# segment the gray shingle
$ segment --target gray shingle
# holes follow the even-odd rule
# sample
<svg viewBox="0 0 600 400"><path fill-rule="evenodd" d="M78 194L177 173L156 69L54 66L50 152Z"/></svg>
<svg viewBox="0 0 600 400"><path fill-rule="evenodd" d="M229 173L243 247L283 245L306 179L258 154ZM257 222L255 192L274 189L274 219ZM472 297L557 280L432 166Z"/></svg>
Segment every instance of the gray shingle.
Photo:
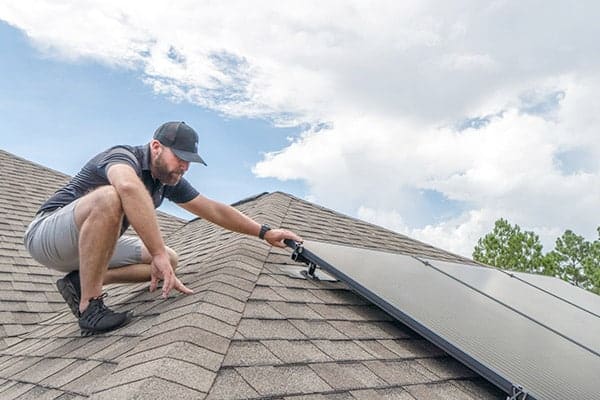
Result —
<svg viewBox="0 0 600 400"><path fill-rule="evenodd" d="M10 379L15 375L24 371L43 359L39 357L15 357L10 363L10 364L0 370L0 377Z"/></svg>
<svg viewBox="0 0 600 400"><path fill-rule="evenodd" d="M192 400L200 399L204 397L203 393L188 387L163 379L155 377L150 377L130 384L113 388L97 393L90 397L90 400L104 400L125 399L148 400L169 400L173 399Z"/></svg>
<svg viewBox="0 0 600 400"><path fill-rule="evenodd" d="M289 302L317 303L322 303L322 300L317 297L307 290L295 288L275 287L270 288L285 300Z"/></svg>
<svg viewBox="0 0 600 400"><path fill-rule="evenodd" d="M323 317L330 320L342 320L365 321L387 321L392 319L388 315L372 307L366 306L358 306L314 304L307 305Z"/></svg>
<svg viewBox="0 0 600 400"><path fill-rule="evenodd" d="M102 382L116 368L116 364L102 363L97 366L78 378L61 387L61 389L83 395L90 395L94 390L95 385L99 382Z"/></svg>
<svg viewBox="0 0 600 400"><path fill-rule="evenodd" d="M135 348L134 352L139 352L161 346L177 342L188 342L204 348L211 351L222 354L226 354L229 344L228 339L202 329L190 327L182 327L171 331L162 333L145 339Z"/></svg>
<svg viewBox="0 0 600 400"><path fill-rule="evenodd" d="M311 289L309 292L319 299L324 303L330 304L353 305L367 305L366 301L361 298L355 294L345 289L338 289L334 290L330 289Z"/></svg>
<svg viewBox="0 0 600 400"><path fill-rule="evenodd" d="M79 360L69 365L69 368L61 371L49 376L39 383L47 387L60 388L81 377L100 365L102 362L94 361L87 361Z"/></svg>
<svg viewBox="0 0 600 400"><path fill-rule="evenodd" d="M274 290L269 287L265 287L257 286L253 291L249 299L255 300L276 301L285 301L285 299L274 291Z"/></svg>
<svg viewBox="0 0 600 400"><path fill-rule="evenodd" d="M97 384L96 391L104 391L109 389L127 384L134 383L144 379L160 377L160 378L206 393L210 388L217 373L213 372L191 363L167 357L159 359L150 361L119 370L113 370L111 375Z"/></svg>
<svg viewBox="0 0 600 400"><path fill-rule="evenodd" d="M352 396L357 400L415 400L407 391L402 388L388 388L386 389L369 390L353 391L351 392Z"/></svg>
<svg viewBox="0 0 600 400"><path fill-rule="evenodd" d="M0 392L0 398L9 399L13 399L17 398L32 389L34 385L27 383L13 382Z"/></svg>
<svg viewBox="0 0 600 400"><path fill-rule="evenodd" d="M53 400L62 395L64 392L54 389L50 389L38 386L34 387L17 398L17 400Z"/></svg>
<svg viewBox="0 0 600 400"><path fill-rule="evenodd" d="M247 319L242 319L238 328L238 331L245 337L249 339L303 339L306 337L288 321L282 320L269 320Z"/></svg>
<svg viewBox="0 0 600 400"><path fill-rule="evenodd" d="M335 341L331 340L316 340L312 342L323 352L333 359L338 361L361 360L369 360L374 358L371 354L367 352L352 341L346 340L339 340Z"/></svg>
<svg viewBox="0 0 600 400"><path fill-rule="evenodd" d="M249 300L246 305L244 312L244 317L251 319L251 318L258 319L285 319L283 315L276 311L269 303L265 301L261 301Z"/></svg>
<svg viewBox="0 0 600 400"><path fill-rule="evenodd" d="M212 388L207 396L206 400L230 400L245 399L254 397L258 397L258 393L248 385L242 377L233 369L222 369L219 373Z"/></svg>
<svg viewBox="0 0 600 400"><path fill-rule="evenodd" d="M398 355L390 350L378 341L376 340L356 340L355 343L366 351L371 354L377 359L383 360L388 359L393 359L398 358Z"/></svg>
<svg viewBox="0 0 600 400"><path fill-rule="evenodd" d="M378 376L391 385L406 385L422 383L433 381L437 379L434 375L429 372L415 361L388 361L384 362L378 361L365 361L364 364Z"/></svg>
<svg viewBox="0 0 600 400"><path fill-rule="evenodd" d="M444 352L427 341L420 339L407 339L405 340L380 340L379 342L388 349L392 351L400 357L403 358L428 357L440 356L444 355Z"/></svg>
<svg viewBox="0 0 600 400"><path fill-rule="evenodd" d="M490 383L481 378L471 380L462 380L452 381L453 384L458 387L463 391L468 393L475 398L479 400L505 400L506 396L502 393L500 393L498 389Z"/></svg>
<svg viewBox="0 0 600 400"><path fill-rule="evenodd" d="M343 339L347 339L347 337L338 330L335 329L329 322L323 321L294 320L290 322L303 333L307 338L312 339L330 339L334 340Z"/></svg>
<svg viewBox="0 0 600 400"><path fill-rule="evenodd" d="M262 343L253 341L232 341L222 366L241 366L264 365L276 365L282 362L266 347Z"/></svg>
<svg viewBox="0 0 600 400"><path fill-rule="evenodd" d="M108 345L103 349L93 354L93 358L100 360L105 360L115 362L119 360L119 358L128 352L136 346L139 342L141 338L135 337L117 337L117 340Z"/></svg>
<svg viewBox="0 0 600 400"><path fill-rule="evenodd" d="M236 370L260 395L267 396L283 396L293 394L311 393L331 390L331 387L324 381L312 370L305 366L287 366L279 367L268 366L264 367L246 367L236 368Z"/></svg>
<svg viewBox="0 0 600 400"><path fill-rule="evenodd" d="M411 335L405 328L403 329L398 325L387 322L370 322L348 321L330 321L331 325L341 332L343 332L347 337L355 339L391 339L408 337Z"/></svg>
<svg viewBox="0 0 600 400"><path fill-rule="evenodd" d="M234 327L209 316L197 313L187 313L189 314L182 315L173 319L169 319L164 322L156 322L154 326L150 331L149 334L155 334L175 329L181 327L193 327L200 328L213 333L228 337L232 336L235 331Z"/></svg>
<svg viewBox="0 0 600 400"><path fill-rule="evenodd" d="M213 352L195 344L187 342L175 342L141 351L134 349L135 353L128 353L119 364L116 370L121 370L135 365L139 365L149 361L158 360L169 357L188 362L215 372L220 368L223 358L222 354Z"/></svg>
<svg viewBox="0 0 600 400"><path fill-rule="evenodd" d="M478 376L474 372L462 364L449 357L445 357L443 358L430 358L417 360L419 363L439 377L445 379L468 378Z"/></svg>
<svg viewBox="0 0 600 400"><path fill-rule="evenodd" d="M261 342L274 354L285 363L292 364L331 361L331 358L317 348L314 344L309 341L299 340L301 341L273 340L266 340Z"/></svg>
<svg viewBox="0 0 600 400"><path fill-rule="evenodd" d="M380 378L361 363L323 363L321 364L311 364L310 367L324 380L332 387L337 390L345 390L382 387L387 383Z"/></svg>
<svg viewBox="0 0 600 400"><path fill-rule="evenodd" d="M75 360L71 359L58 359L46 358L31 366L17 374L13 375L11 378L25 382L34 383L38 383L53 374L64 369L68 369L70 365L74 363Z"/></svg>
<svg viewBox="0 0 600 400"><path fill-rule="evenodd" d="M268 302L273 308L287 319L323 319L322 316L317 313L306 304L300 303L278 302Z"/></svg>
<svg viewBox="0 0 600 400"><path fill-rule="evenodd" d="M408 392L417 400L476 400L477 398L461 390L451 383L441 383L437 384L427 384L411 386L407 387Z"/></svg>

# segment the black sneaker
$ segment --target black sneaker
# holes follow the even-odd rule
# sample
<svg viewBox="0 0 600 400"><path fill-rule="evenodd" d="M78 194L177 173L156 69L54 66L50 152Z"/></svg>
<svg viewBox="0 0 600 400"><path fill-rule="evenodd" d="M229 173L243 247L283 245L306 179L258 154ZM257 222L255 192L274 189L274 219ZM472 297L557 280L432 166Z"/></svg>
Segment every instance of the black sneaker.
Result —
<svg viewBox="0 0 600 400"><path fill-rule="evenodd" d="M113 330L122 326L129 322L133 316L133 312L115 312L111 310L104 304L103 299L107 296L104 292L101 296L91 299L87 309L81 313L79 320L79 324L82 336L88 336Z"/></svg>
<svg viewBox="0 0 600 400"><path fill-rule="evenodd" d="M71 272L64 277L56 281L56 284L59 291L75 317L79 319L79 305L81 297L81 287L80 282L79 271L76 270Z"/></svg>

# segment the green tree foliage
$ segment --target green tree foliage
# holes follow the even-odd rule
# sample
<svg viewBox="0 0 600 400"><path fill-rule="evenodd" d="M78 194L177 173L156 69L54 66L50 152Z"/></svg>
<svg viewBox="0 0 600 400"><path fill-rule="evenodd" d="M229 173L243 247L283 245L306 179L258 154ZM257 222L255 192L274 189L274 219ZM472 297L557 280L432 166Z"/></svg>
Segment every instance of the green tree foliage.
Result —
<svg viewBox="0 0 600 400"><path fill-rule="evenodd" d="M538 235L530 231L524 231L517 225L511 225L506 219L500 219L495 222L494 230L480 239L474 249L473 258L477 261L504 269L549 275L557 277L584 289L600 294L600 226L598 230L598 239L591 242L569 230L565 231L562 236L556 239L555 248L546 254L542 254L542 247Z"/></svg>
<svg viewBox="0 0 600 400"><path fill-rule="evenodd" d="M580 287L587 287L589 280L585 274L583 266L589 256L591 244L581 236L575 234L570 230L566 230L562 236L556 239L555 248L551 253L554 254L553 258L557 264L553 275L573 284Z"/></svg>
<svg viewBox="0 0 600 400"><path fill-rule="evenodd" d="M537 235L529 231L522 231L518 225L511 225L506 219L500 219L495 222L494 230L482 238L480 238L473 252L473 258L477 261L490 265L510 270L530 272L544 272L541 270L543 263L542 246Z"/></svg>

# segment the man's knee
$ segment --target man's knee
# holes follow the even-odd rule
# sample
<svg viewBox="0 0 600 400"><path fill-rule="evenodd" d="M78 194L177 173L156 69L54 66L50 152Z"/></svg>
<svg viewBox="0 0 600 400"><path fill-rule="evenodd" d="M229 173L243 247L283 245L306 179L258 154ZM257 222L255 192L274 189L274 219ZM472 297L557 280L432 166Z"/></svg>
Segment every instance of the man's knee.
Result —
<svg viewBox="0 0 600 400"><path fill-rule="evenodd" d="M90 215L94 215L103 219L109 218L112 219L115 224L119 224L124 214L120 196L114 187L110 185L100 187L87 195L81 198L76 208L76 220L79 227Z"/></svg>
<svg viewBox="0 0 600 400"><path fill-rule="evenodd" d="M123 213L123 209L121 200L120 196L114 187L109 185L98 188L98 189L94 191L95 196L94 201L95 205L98 209L113 213L120 217Z"/></svg>

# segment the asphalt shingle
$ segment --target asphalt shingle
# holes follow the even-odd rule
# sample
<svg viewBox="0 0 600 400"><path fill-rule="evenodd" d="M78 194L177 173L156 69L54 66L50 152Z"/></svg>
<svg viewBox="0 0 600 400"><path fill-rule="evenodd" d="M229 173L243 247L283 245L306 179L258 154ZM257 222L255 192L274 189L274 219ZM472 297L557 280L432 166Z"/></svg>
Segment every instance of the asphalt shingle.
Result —
<svg viewBox="0 0 600 400"><path fill-rule="evenodd" d="M267 366L263 367L250 367L236 368L236 370L261 396L282 396L296 394L304 394L331 390L332 388L311 369L306 366L286 366L280 367Z"/></svg>

